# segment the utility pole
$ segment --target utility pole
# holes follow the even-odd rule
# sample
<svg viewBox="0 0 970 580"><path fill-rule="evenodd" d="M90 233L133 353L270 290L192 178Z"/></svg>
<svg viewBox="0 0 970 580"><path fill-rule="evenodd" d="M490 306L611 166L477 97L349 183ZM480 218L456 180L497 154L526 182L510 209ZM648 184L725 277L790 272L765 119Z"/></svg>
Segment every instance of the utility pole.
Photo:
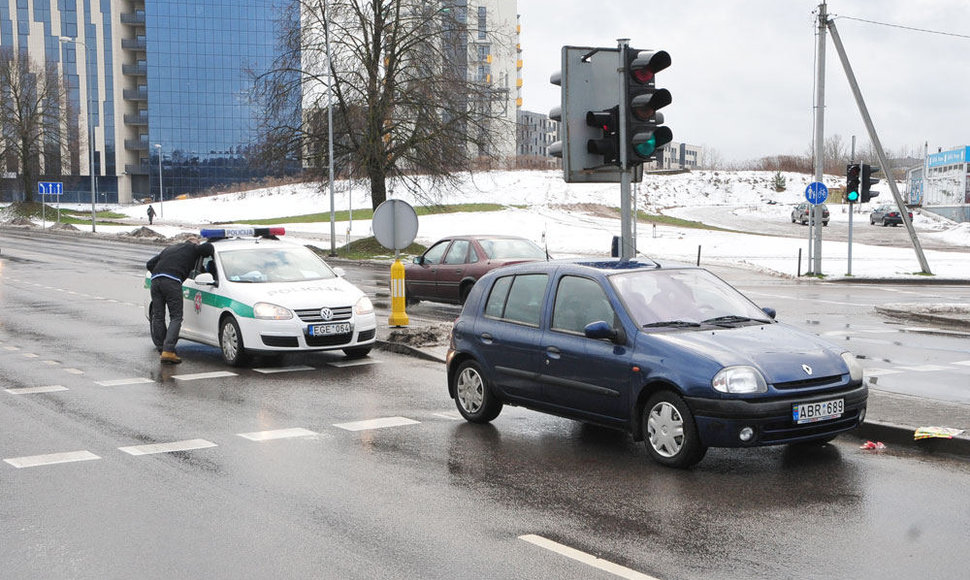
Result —
<svg viewBox="0 0 970 580"><path fill-rule="evenodd" d="M822 2L819 7L817 58L816 85L815 134L815 158L814 177L816 182L822 183L824 171L824 122L825 70L825 52L827 16L826 2ZM813 241L814 253L810 244L810 256L814 260L812 270L816 276L821 275L822 233L822 210L819 203L818 205L812 205L810 216L810 231L814 231Z"/></svg>

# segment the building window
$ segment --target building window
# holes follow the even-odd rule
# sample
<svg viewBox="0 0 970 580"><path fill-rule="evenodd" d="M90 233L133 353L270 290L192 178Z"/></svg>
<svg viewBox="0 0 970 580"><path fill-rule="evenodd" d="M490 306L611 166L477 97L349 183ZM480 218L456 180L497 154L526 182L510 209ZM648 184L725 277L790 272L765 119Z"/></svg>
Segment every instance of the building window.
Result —
<svg viewBox="0 0 970 580"><path fill-rule="evenodd" d="M486 13L486 7L480 6L478 9L478 39L486 39L486 26L487 22Z"/></svg>

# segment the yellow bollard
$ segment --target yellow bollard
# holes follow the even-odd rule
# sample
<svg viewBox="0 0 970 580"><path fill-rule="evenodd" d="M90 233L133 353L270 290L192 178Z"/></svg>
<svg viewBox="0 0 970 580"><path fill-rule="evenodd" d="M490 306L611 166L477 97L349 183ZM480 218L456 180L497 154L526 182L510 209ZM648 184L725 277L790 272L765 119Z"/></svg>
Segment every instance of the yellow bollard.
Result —
<svg viewBox="0 0 970 580"><path fill-rule="evenodd" d="M407 326L409 322L408 316L405 311L405 271L404 264L397 258L391 267L390 279L391 293L391 313L389 319L389 326L396 327Z"/></svg>

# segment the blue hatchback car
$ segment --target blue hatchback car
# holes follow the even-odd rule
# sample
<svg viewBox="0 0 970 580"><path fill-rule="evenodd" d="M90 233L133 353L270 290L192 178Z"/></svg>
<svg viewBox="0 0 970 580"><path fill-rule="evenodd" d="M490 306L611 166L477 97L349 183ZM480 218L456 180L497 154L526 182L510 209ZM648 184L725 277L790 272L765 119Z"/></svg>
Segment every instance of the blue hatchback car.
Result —
<svg viewBox="0 0 970 580"><path fill-rule="evenodd" d="M702 459L708 447L740 447L785 444L822 444L863 422L868 396L861 367L851 353L814 335L774 320L774 310L760 308L730 285L704 269L634 261L540 261L491 271L476 283L454 325L447 360L448 390L465 420L482 424L496 419L505 403L628 431L637 440L644 440L652 459L671 467L689 467Z"/></svg>

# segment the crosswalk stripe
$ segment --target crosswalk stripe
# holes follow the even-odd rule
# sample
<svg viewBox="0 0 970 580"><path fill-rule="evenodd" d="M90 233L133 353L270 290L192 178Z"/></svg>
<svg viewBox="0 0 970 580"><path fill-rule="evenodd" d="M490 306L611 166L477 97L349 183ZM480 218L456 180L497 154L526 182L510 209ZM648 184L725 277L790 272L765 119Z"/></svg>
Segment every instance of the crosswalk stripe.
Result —
<svg viewBox="0 0 970 580"><path fill-rule="evenodd" d="M68 388L60 385L51 385L49 386L27 387L4 389L11 394L32 394L53 392L69 390Z"/></svg>
<svg viewBox="0 0 970 580"><path fill-rule="evenodd" d="M4 459L3 461L17 468L23 468L74 462L94 460L102 459L100 457L86 450L79 451L58 453Z"/></svg>
<svg viewBox="0 0 970 580"><path fill-rule="evenodd" d="M118 447L119 450L134 456L192 450L216 447L215 443L202 439L193 439L181 441L133 446Z"/></svg>
<svg viewBox="0 0 970 580"><path fill-rule="evenodd" d="M227 371L216 371L212 372L178 375L173 375L172 378L177 380L188 381L204 379L230 377L236 376L238 374Z"/></svg>
<svg viewBox="0 0 970 580"><path fill-rule="evenodd" d="M242 433L236 435L254 441L264 441L287 438L301 437L305 437L317 435L317 433L304 428L290 428L286 429L272 430L258 432Z"/></svg>
<svg viewBox="0 0 970 580"><path fill-rule="evenodd" d="M315 367L304 365L295 365L297 366L262 368L252 368L253 371L263 374L272 374L305 371L315 370Z"/></svg>
<svg viewBox="0 0 970 580"><path fill-rule="evenodd" d="M395 416L397 417L389 417L336 424L332 426L350 431L358 431L376 429L399 426L419 424L421 422L403 417Z"/></svg>
<svg viewBox="0 0 970 580"><path fill-rule="evenodd" d="M108 387L113 386L120 386L136 384L154 383L153 379L137 377L135 378L130 378L100 381L95 381L95 384Z"/></svg>

